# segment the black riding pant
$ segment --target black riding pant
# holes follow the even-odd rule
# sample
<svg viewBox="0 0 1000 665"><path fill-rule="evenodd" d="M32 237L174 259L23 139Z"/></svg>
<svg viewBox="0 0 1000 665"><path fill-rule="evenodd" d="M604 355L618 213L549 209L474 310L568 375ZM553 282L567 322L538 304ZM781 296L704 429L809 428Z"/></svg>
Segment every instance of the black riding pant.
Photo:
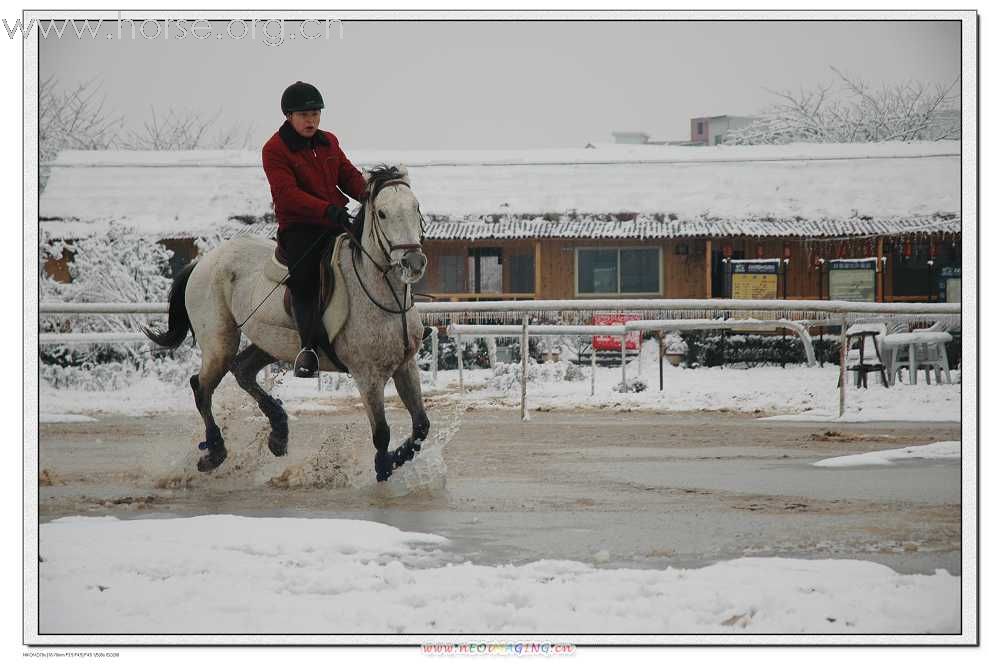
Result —
<svg viewBox="0 0 1000 665"><path fill-rule="evenodd" d="M289 270L289 276L286 282L292 294L293 311L303 347L315 347L322 327L319 309L320 287L320 265L323 253L336 235L336 229L305 224L287 226L278 230L277 237L278 244L284 254Z"/></svg>

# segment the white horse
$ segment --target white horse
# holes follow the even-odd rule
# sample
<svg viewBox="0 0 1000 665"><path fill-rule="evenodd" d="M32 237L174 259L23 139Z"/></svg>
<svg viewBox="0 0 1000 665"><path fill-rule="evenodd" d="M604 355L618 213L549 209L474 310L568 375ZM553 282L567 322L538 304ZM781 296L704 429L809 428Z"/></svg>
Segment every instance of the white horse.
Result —
<svg viewBox="0 0 1000 665"><path fill-rule="evenodd" d="M355 225L356 240L337 257L344 279L336 288L347 289L350 313L331 348L354 378L367 411L376 452L374 462L377 482L387 480L394 469L412 458L431 427L424 409L415 355L422 342L423 326L414 308L409 286L421 278L428 262L422 251L423 219L404 167L380 167L370 172L366 197ZM275 456L286 455L288 435L287 415L279 402L265 392L255 379L260 369L278 360L292 362L301 347L295 324L283 307L281 288L261 297L261 272L274 253L275 242L254 237L228 240L188 266L175 279L169 295L169 328L161 334L145 329L146 336L161 346L177 348L191 331L203 351L200 372L190 378L196 405L205 423L206 439L198 447L206 453L197 461L200 472L217 468L227 456L222 434L212 415L212 395L226 373L231 371L239 385L252 396L271 424L268 446ZM390 452L390 431L385 418L384 389L389 377L393 378L397 392L412 418L412 435L401 445ZM320 353L320 370L337 371L328 353ZM237 354L242 331L252 343Z"/></svg>

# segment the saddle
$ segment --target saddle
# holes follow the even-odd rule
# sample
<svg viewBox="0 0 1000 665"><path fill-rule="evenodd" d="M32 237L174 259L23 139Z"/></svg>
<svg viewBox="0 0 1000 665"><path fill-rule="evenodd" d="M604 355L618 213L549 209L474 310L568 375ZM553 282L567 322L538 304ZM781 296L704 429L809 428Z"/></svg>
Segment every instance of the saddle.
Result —
<svg viewBox="0 0 1000 665"><path fill-rule="evenodd" d="M338 258L348 236L340 234L334 243L330 243L324 250L320 264L320 281L319 298L316 304L328 338L320 348L339 370L346 372L346 368L333 350L333 341L343 328L349 315L349 302L344 283L344 278ZM287 259L280 247L276 247L275 252L263 267L262 276L273 284L280 284L287 276L288 272ZM291 291L286 285L283 289L283 308L289 319L293 320Z"/></svg>

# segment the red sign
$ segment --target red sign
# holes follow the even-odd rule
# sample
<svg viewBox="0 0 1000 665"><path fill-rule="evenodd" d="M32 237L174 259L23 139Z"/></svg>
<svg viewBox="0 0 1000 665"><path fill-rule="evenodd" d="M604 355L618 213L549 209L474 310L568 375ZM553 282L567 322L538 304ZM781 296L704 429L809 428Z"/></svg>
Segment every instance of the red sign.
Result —
<svg viewBox="0 0 1000 665"><path fill-rule="evenodd" d="M595 314L592 321L592 325L622 325L626 322L641 319L641 315L633 314L622 314ZM617 336L595 335L592 339L592 346L594 350L609 351L621 349L621 338ZM626 350L639 350L641 331L631 331L626 336Z"/></svg>

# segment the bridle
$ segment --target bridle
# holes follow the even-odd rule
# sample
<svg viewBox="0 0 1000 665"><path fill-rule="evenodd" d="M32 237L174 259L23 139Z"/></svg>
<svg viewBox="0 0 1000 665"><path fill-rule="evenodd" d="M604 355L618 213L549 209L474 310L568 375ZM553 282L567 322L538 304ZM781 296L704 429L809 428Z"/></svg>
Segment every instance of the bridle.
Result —
<svg viewBox="0 0 1000 665"><path fill-rule="evenodd" d="M403 266L400 260L392 261L391 252L399 250L420 251L426 228L425 220L417 207L420 218L420 242L395 244L391 242L381 225L381 218L376 203L378 194L388 186L400 185L410 188L410 184L403 179L397 178L373 184L367 196L365 211L370 210L371 233L375 239L385 260L384 265L374 258L363 246L363 238L357 238L352 234L348 234L351 244L362 252L373 264L380 273L391 293L397 309L384 305L376 300L367 288L358 268L356 254L351 251L352 265L357 279L363 291L371 303L386 313L401 315L404 346L407 353L411 350L406 315L413 308L414 304L410 283L404 283L404 294L401 300L388 278L388 274L396 270L402 270Z"/></svg>
<svg viewBox="0 0 1000 665"><path fill-rule="evenodd" d="M377 197L386 187L400 185L410 188L409 183L403 179L392 179L380 183L369 192L368 201L371 210L372 232L385 259L386 263L384 267L377 262L374 262L384 275L392 270L403 267L399 261L392 261L391 252L399 250L412 251L421 251L422 243L426 228L424 217L417 208L420 219L420 241L416 243L409 243L395 244L390 241L381 224L381 218L376 203Z"/></svg>

